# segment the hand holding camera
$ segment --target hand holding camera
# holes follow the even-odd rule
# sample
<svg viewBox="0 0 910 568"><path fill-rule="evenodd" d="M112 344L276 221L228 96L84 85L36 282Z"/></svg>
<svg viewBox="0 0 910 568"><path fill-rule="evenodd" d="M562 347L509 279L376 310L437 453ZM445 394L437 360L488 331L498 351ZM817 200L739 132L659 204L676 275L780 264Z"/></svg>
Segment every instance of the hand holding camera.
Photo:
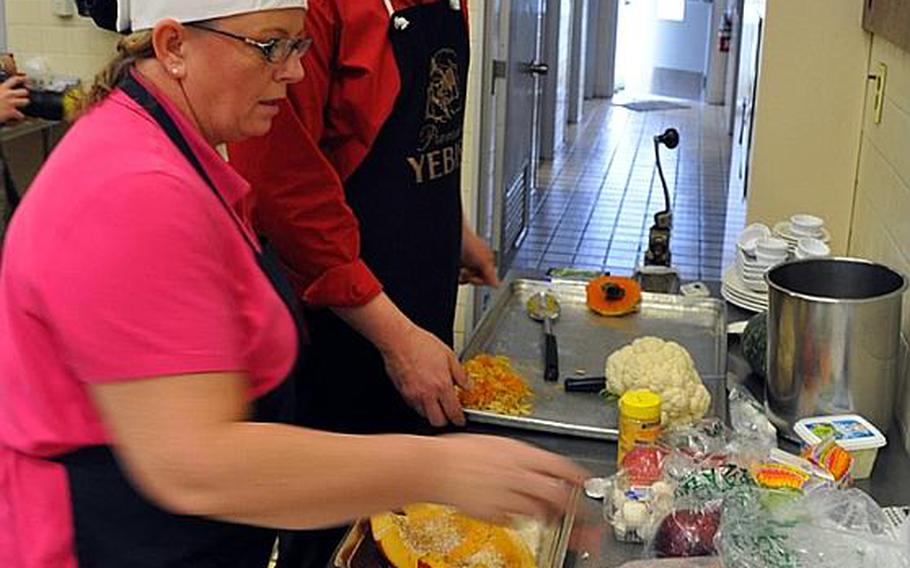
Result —
<svg viewBox="0 0 910 568"><path fill-rule="evenodd" d="M80 107L82 92L77 82L58 77L52 77L48 71L46 62L40 57L26 63L27 75L18 70L14 56L10 53L0 53L0 125L15 120L20 120L26 117L37 118L53 121L68 120L76 116Z"/></svg>
<svg viewBox="0 0 910 568"><path fill-rule="evenodd" d="M20 110L29 105L29 92L25 86L27 79L25 75L14 75L8 77L0 86L0 125L13 120L21 120L26 117Z"/></svg>

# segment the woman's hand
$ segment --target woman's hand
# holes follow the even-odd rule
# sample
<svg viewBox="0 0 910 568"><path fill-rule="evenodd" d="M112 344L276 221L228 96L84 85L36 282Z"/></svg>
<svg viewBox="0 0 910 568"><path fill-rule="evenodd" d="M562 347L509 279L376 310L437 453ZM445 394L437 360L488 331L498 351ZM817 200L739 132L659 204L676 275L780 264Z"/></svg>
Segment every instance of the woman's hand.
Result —
<svg viewBox="0 0 910 568"><path fill-rule="evenodd" d="M473 516L502 522L508 515L523 515L542 518L549 518L560 515L566 510L573 489L581 484L587 475L581 468L565 458L520 442L504 438L474 435L455 435L438 438L439 457L429 464L427 471L431 476L434 493L430 498L456 507Z"/></svg>
<svg viewBox="0 0 910 568"><path fill-rule="evenodd" d="M0 85L0 124L8 122L12 120L23 120L25 117L19 109L23 108L29 104L29 96L28 91L23 87L27 79L25 75L17 75L11 77Z"/></svg>

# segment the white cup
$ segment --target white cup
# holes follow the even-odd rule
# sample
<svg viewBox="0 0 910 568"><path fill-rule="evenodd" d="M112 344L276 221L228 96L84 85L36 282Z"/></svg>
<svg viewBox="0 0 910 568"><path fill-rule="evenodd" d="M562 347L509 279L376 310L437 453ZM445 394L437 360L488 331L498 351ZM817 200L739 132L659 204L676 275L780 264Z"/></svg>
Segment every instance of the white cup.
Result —
<svg viewBox="0 0 910 568"><path fill-rule="evenodd" d="M797 256L801 258L816 258L829 256L831 252L830 247L820 240L812 238L800 238L797 243Z"/></svg>
<svg viewBox="0 0 910 568"><path fill-rule="evenodd" d="M757 240L763 237L770 237L772 233L770 229L765 225L760 223L754 223L746 228L740 235L737 243L739 248L745 253L750 256L754 256L756 251L756 246Z"/></svg>
<svg viewBox="0 0 910 568"><path fill-rule="evenodd" d="M764 237L756 240L756 255L760 257L762 254L766 257L786 257L789 251L789 245L785 240L774 237Z"/></svg>
<svg viewBox="0 0 910 568"><path fill-rule="evenodd" d="M756 256L758 265L765 269L783 262L787 260L789 254L785 253L781 255L777 254L769 255L760 251L757 251Z"/></svg>
<svg viewBox="0 0 910 568"><path fill-rule="evenodd" d="M824 224L824 220L816 216L805 214L797 214L790 217L790 227L792 232L796 235L807 236L812 237L821 235Z"/></svg>

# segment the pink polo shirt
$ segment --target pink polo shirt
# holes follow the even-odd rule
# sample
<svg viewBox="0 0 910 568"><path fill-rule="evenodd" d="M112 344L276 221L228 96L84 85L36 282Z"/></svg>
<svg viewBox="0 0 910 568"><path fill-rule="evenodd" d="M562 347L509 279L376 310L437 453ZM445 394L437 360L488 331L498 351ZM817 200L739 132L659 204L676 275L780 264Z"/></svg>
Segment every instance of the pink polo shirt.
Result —
<svg viewBox="0 0 910 568"><path fill-rule="evenodd" d="M296 335L290 314L258 266L236 223L151 117L119 90L75 124L42 169L8 228L0 266L0 566L13 568L75 568L70 503L63 467L39 458L63 454L85 446L112 442L87 392L87 385L202 372L239 371L249 376L248 395L251 400L275 388L288 373L296 356ZM250 188L203 139L175 107L165 104L224 198L233 206Z"/></svg>

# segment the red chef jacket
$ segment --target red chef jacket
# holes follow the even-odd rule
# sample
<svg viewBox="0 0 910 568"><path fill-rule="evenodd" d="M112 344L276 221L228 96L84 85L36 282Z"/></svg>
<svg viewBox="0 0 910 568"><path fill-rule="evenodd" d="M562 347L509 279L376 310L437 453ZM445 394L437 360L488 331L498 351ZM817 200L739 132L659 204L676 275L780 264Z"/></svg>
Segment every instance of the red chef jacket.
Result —
<svg viewBox="0 0 910 568"><path fill-rule="evenodd" d="M365 304L381 292L381 284L361 259L358 222L345 201L343 182L363 161L391 111L399 93L399 73L388 35L390 16L383 0L310 0L306 28L314 43L304 60L306 79L289 87L288 98L268 135L229 146L230 160L254 188L244 208L259 232L276 248L296 283L304 301L312 306L352 307ZM392 0L394 10L449 0ZM466 0L460 0L463 14L467 18Z"/></svg>

